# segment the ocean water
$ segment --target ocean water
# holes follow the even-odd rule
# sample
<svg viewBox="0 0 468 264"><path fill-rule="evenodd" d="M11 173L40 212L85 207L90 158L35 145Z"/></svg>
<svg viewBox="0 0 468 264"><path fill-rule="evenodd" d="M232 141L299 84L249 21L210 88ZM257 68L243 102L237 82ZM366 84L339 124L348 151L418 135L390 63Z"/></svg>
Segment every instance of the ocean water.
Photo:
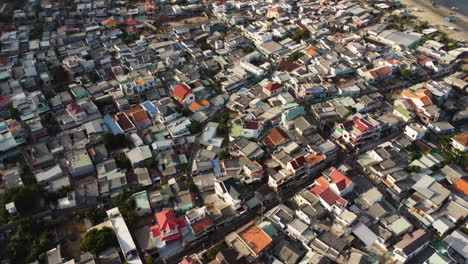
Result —
<svg viewBox="0 0 468 264"><path fill-rule="evenodd" d="M449 8L455 7L459 9L453 12L458 13L459 13L463 15L468 16L468 0L434 0L435 4L439 6L443 6Z"/></svg>

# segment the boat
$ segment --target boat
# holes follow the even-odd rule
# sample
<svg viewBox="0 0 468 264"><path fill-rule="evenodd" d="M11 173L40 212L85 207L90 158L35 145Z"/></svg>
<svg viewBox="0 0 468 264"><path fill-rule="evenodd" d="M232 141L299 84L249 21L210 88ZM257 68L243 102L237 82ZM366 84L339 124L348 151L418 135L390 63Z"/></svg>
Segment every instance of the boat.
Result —
<svg viewBox="0 0 468 264"><path fill-rule="evenodd" d="M451 10L457 11L459 9L456 7L451 7Z"/></svg>

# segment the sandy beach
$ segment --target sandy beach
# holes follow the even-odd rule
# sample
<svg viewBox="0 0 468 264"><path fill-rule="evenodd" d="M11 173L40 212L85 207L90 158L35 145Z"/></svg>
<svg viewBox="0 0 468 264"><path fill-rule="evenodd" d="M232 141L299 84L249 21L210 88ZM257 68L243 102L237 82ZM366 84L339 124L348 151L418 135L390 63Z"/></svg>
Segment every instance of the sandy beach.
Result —
<svg viewBox="0 0 468 264"><path fill-rule="evenodd" d="M457 40L468 41L468 18L459 12L453 11L449 8L439 5L433 6L429 0L400 0L407 8L416 8L419 10L409 13L417 17L421 20L425 20L429 22L431 26L435 27L442 31L446 32L452 38ZM453 14L457 17L452 22L448 22L443 19ZM453 30L445 29L445 27L453 27L458 30Z"/></svg>

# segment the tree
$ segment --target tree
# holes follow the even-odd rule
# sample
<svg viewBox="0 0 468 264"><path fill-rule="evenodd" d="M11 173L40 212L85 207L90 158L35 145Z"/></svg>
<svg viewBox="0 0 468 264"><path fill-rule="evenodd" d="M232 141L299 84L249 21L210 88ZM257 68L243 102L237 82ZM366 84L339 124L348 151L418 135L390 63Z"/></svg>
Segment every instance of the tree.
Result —
<svg viewBox="0 0 468 264"><path fill-rule="evenodd" d="M132 166L130 161L125 154L126 153L120 153L115 159L117 167L121 169L130 169Z"/></svg>
<svg viewBox="0 0 468 264"><path fill-rule="evenodd" d="M20 114L19 110L15 109L17 108L11 107L9 113L10 111L10 118L12 119L19 120L20 116Z"/></svg>
<svg viewBox="0 0 468 264"><path fill-rule="evenodd" d="M115 135L111 133L107 132L105 133L104 133L102 137L103 143L107 149L108 150L110 151L127 147L129 145L129 141L124 134L119 134Z"/></svg>
<svg viewBox="0 0 468 264"><path fill-rule="evenodd" d="M231 156L230 152L224 150L218 153L218 155L219 159L223 160L231 158Z"/></svg>
<svg viewBox="0 0 468 264"><path fill-rule="evenodd" d="M204 51L207 50L211 50L212 48L209 43L208 44L206 40L205 40L201 42L200 45L200 49Z"/></svg>
<svg viewBox="0 0 468 264"><path fill-rule="evenodd" d="M296 61L301 57L304 55L299 51L296 51L292 53L288 56L287 61L291 62L295 62Z"/></svg>
<svg viewBox="0 0 468 264"><path fill-rule="evenodd" d="M406 68L401 68L400 71L401 76L405 77L406 78L410 78L411 74L411 73L410 69Z"/></svg>
<svg viewBox="0 0 468 264"><path fill-rule="evenodd" d="M135 225L138 219L138 216L136 210L135 200L133 198L129 198L125 200L119 205L118 206L119 210L124 218L127 225L131 227Z"/></svg>
<svg viewBox="0 0 468 264"><path fill-rule="evenodd" d="M417 151L413 151L409 153L409 157L411 161L412 161L421 157L423 155L419 152Z"/></svg>
<svg viewBox="0 0 468 264"><path fill-rule="evenodd" d="M215 245L207 250L205 254L206 257L204 258L208 261L210 261L214 259L219 252L224 250L229 248L228 247L225 243L219 243Z"/></svg>
<svg viewBox="0 0 468 264"><path fill-rule="evenodd" d="M149 168L154 168L158 165L157 164L154 158L149 158L151 159L146 160L146 167Z"/></svg>
<svg viewBox="0 0 468 264"><path fill-rule="evenodd" d="M51 68L51 72L53 79L56 83L68 83L68 74L62 66L58 66Z"/></svg>
<svg viewBox="0 0 468 264"><path fill-rule="evenodd" d="M417 166L418 165L414 165L412 166L408 166L407 170L410 172L419 173L421 171L421 167Z"/></svg>
<svg viewBox="0 0 468 264"><path fill-rule="evenodd" d="M148 255L150 256L146 256L145 259L145 264L152 264L153 263L153 259L152 256Z"/></svg>
<svg viewBox="0 0 468 264"><path fill-rule="evenodd" d="M92 71L87 74L87 75L91 82L94 83L98 82L100 79L99 75L95 72L97 71Z"/></svg>
<svg viewBox="0 0 468 264"><path fill-rule="evenodd" d="M195 121L193 122L192 122L189 128L189 129L192 134L196 134L202 131L203 128L202 127L200 123Z"/></svg>
<svg viewBox="0 0 468 264"><path fill-rule="evenodd" d="M292 37L293 40L297 42L300 42L300 40L304 40L309 38L310 34L310 32L306 29L299 29L295 31Z"/></svg>
<svg viewBox="0 0 468 264"><path fill-rule="evenodd" d="M95 255L101 252L110 247L118 246L117 238L113 229L109 227L104 227L100 229L94 229L86 233L85 237L80 243L80 249L85 252L89 252Z"/></svg>

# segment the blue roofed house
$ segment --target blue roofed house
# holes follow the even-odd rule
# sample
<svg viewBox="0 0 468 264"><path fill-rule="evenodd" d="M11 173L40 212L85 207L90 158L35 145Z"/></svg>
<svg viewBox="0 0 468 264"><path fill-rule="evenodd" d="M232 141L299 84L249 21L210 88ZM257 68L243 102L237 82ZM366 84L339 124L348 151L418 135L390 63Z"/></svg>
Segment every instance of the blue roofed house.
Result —
<svg viewBox="0 0 468 264"><path fill-rule="evenodd" d="M281 121L284 126L286 125L286 122L292 120L301 115L303 115L306 113L304 109L304 107L298 105L294 103L295 104L291 104L292 107L290 108L284 109L281 116Z"/></svg>

